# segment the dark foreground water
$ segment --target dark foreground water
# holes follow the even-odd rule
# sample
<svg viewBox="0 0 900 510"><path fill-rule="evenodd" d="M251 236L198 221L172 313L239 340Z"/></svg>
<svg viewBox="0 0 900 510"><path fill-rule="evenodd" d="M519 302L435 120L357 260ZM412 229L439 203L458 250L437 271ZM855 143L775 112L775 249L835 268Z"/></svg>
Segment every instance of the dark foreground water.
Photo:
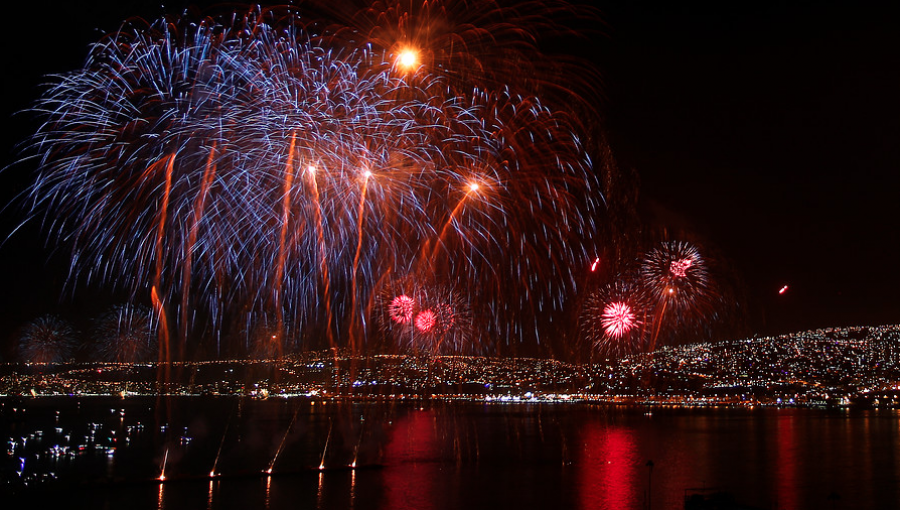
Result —
<svg viewBox="0 0 900 510"><path fill-rule="evenodd" d="M827 509L900 509L900 412L893 410L742 409L613 407L587 404L526 404L417 402L375 403L315 403L307 399L183 398L94 398L0 399L0 437L5 443L0 494L5 502L89 509L385 509L540 509L549 508L604 509L681 508L692 489L732 501L730 508Z"/></svg>

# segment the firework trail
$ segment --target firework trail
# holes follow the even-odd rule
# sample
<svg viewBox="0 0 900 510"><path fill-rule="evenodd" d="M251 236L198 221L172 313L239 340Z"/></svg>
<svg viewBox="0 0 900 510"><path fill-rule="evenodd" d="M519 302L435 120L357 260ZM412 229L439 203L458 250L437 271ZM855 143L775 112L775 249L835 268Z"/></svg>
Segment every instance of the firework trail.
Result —
<svg viewBox="0 0 900 510"><path fill-rule="evenodd" d="M207 18L169 17L150 23L132 21L92 46L83 68L54 78L34 109L43 121L28 148L40 166L29 194L31 217L43 220L49 235L70 246L72 277L127 289L135 298L152 294L159 315L177 330L182 354L191 332L240 328L248 316L272 316L280 339L313 334L358 345L385 274L411 272L434 288L454 288L452 300L473 304L465 321L507 340L540 337L537 316L562 313L564 301L576 291L575 268L589 255L584 245L603 200L574 116L556 105L574 92L552 83L578 83L577 74L555 73L556 82L538 77L553 60L536 49L539 34L562 30L549 20L555 10L532 5L514 12L487 1L452 9L439 2L417 5L377 2L346 13L320 6L308 16L288 8L241 10ZM401 48L416 49L415 59L399 59ZM432 309L437 330L447 313Z"/></svg>
<svg viewBox="0 0 900 510"><path fill-rule="evenodd" d="M77 332L68 322L58 317L50 315L45 315L34 320L23 327L20 333L18 341L18 358L19 362L38 363L62 363L72 358L77 342Z"/></svg>

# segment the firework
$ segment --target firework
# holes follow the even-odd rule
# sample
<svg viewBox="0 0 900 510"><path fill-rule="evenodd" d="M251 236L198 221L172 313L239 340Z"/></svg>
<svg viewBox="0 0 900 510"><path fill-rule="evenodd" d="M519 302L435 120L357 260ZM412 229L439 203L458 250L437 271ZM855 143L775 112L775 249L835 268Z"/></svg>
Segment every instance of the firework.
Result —
<svg viewBox="0 0 900 510"><path fill-rule="evenodd" d="M475 342L473 333L472 314L462 294L445 286L431 284L427 285L417 285L408 280L393 282L380 292L376 305L376 312L382 334L395 344L408 349L432 353L456 353L480 351L483 347Z"/></svg>
<svg viewBox="0 0 900 510"><path fill-rule="evenodd" d="M647 336L644 328L648 307L643 289L636 285L627 283L624 279L606 286L590 295L586 301L581 318L581 328L583 337L587 339L595 350L610 356L623 355L641 351L645 346Z"/></svg>
<svg viewBox="0 0 900 510"><path fill-rule="evenodd" d="M422 334L429 334L434 330L437 322L437 316L435 312L429 308L426 308L419 311L415 316L414 323L416 330Z"/></svg>
<svg viewBox="0 0 900 510"><path fill-rule="evenodd" d="M412 321L415 305L415 300L411 297L405 294L401 294L393 297L388 306L388 311L391 321L401 325L410 323Z"/></svg>
<svg viewBox="0 0 900 510"><path fill-rule="evenodd" d="M642 282L655 303L653 332L650 348L654 350L664 323L669 322L671 331L682 329L695 328L707 319L707 314L712 311L715 295L706 262L695 245L681 241L675 242L664 242L654 249L643 259L640 271Z"/></svg>
<svg viewBox="0 0 900 510"><path fill-rule="evenodd" d="M600 319L601 323L606 335L616 339L620 338L639 325L639 323L636 312L628 303L620 301L616 301L605 304Z"/></svg>
<svg viewBox="0 0 900 510"><path fill-rule="evenodd" d="M350 42L360 35L366 43L387 50L395 67L410 75L423 71L443 76L451 87L464 90L513 88L532 91L540 89L547 95L569 104L575 99L584 104L596 96L600 77L590 68L568 56L548 54L539 51L540 43L551 40L575 45L585 40L584 33L592 29L587 27L600 19L597 11L589 7L561 1L519 2L514 6L493 0L406 2L398 0L328 2L317 6L319 13L343 29L340 34L343 41ZM571 27L581 25L577 31Z"/></svg>
<svg viewBox="0 0 900 510"><path fill-rule="evenodd" d="M77 332L67 321L52 315L47 315L38 318L27 324L21 331L18 341L18 358L20 362L37 363L63 363L72 357L77 342Z"/></svg>
<svg viewBox="0 0 900 510"><path fill-rule="evenodd" d="M91 338L95 347L96 353L101 361L131 363L157 361L157 321L153 310L139 305L124 304L114 306L96 318L91 334Z"/></svg>
<svg viewBox="0 0 900 510"><path fill-rule="evenodd" d="M247 10L199 19L171 17L149 24L133 21L94 45L82 69L56 77L35 108L44 122L29 146L40 167L29 194L32 216L46 221L50 235L71 244L73 274L127 289L135 296L150 294L185 342L191 331L221 330L227 322L242 324L246 315L269 316L279 339L288 323L300 331L334 331L354 344L373 304L379 280L391 272L408 271L455 289L447 308L431 309L434 323L424 334L443 337L475 321L506 339L538 334L538 316L562 312L564 300L576 290L576 268L587 252L583 242L602 199L592 165L581 142L579 123L555 101L562 90L522 70L523 63L551 63L533 44L550 24L550 8L541 16L503 9L491 2L479 2L466 9L449 9L435 2L404 8L398 3L366 5L351 15L302 15L288 8ZM457 301L476 305L460 322ZM387 20L374 26L364 20Z"/></svg>
<svg viewBox="0 0 900 510"><path fill-rule="evenodd" d="M698 307L710 296L711 290L710 276L705 261L697 247L688 242L663 242L643 259L641 270L642 281L652 296L678 313L685 314Z"/></svg>

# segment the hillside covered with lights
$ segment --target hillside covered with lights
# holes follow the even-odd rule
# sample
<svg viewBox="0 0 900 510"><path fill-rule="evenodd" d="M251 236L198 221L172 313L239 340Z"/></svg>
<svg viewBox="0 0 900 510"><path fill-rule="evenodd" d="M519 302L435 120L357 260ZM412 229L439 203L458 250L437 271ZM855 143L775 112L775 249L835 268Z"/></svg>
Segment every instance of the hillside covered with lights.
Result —
<svg viewBox="0 0 900 510"><path fill-rule="evenodd" d="M418 354L354 356L344 352L318 351L278 359L217 361L167 364L87 363L37 364L8 364L0 366L0 393L4 396L119 396L156 395L336 398L452 398L527 401L587 400L630 403L641 402L702 405L711 403L752 405L762 403L809 405L897 405L900 401L900 324L874 327L828 328L780 336L666 347L653 352L585 364L572 364L549 359L466 356L429 356Z"/></svg>

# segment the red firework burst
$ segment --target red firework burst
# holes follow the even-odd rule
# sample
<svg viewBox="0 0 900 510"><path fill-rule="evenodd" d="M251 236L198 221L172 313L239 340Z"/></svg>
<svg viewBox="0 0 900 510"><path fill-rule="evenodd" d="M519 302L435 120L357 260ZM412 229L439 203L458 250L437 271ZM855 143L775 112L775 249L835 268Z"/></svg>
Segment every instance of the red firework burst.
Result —
<svg viewBox="0 0 900 510"><path fill-rule="evenodd" d="M618 356L641 351L645 346L646 337L644 325L647 314L647 300L642 288L623 280L618 280L593 292L586 301L580 320L581 332L594 349L609 356Z"/></svg>
<svg viewBox="0 0 900 510"><path fill-rule="evenodd" d="M613 302L605 306L601 315L601 324L606 334L615 339L621 338L635 327L638 323L637 317L632 309L627 303L621 302Z"/></svg>
<svg viewBox="0 0 900 510"><path fill-rule="evenodd" d="M477 351L480 346L471 344L472 324L472 315L468 303L460 293L444 285L415 281L411 278L407 277L399 280L386 282L384 289L380 292L376 307L377 312L376 320L385 338L401 346L419 351L453 353L468 351Z"/></svg>
<svg viewBox="0 0 900 510"><path fill-rule="evenodd" d="M388 311L391 319L398 324L406 324L412 321L415 302L412 298L404 294L395 297L390 303Z"/></svg>
<svg viewBox="0 0 900 510"><path fill-rule="evenodd" d="M704 298L710 291L709 277L705 263L697 247L685 242L664 242L649 253L643 261L641 268L641 276L643 283L651 294L660 298L674 296L673 304L680 309L685 309L695 305L697 300Z"/></svg>
<svg viewBox="0 0 900 510"><path fill-rule="evenodd" d="M670 262L669 270L670 274L676 278L687 278L687 272L693 264L693 258L684 258L682 259L674 260Z"/></svg>
<svg viewBox="0 0 900 510"><path fill-rule="evenodd" d="M431 309L425 309L417 314L415 318L415 325L418 330L423 333L427 333L431 331L437 323L437 316Z"/></svg>

